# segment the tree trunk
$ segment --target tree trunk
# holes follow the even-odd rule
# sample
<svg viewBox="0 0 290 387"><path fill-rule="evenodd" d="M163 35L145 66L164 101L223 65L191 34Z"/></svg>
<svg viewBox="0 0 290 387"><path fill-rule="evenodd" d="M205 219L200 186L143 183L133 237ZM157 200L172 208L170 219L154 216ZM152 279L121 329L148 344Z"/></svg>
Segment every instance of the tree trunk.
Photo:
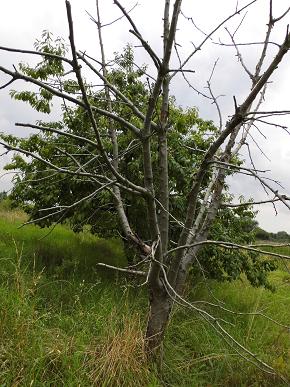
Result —
<svg viewBox="0 0 290 387"><path fill-rule="evenodd" d="M149 313L145 338L146 342L146 351L149 358L153 361L160 367L162 363L164 333L166 329L168 323L171 310L172 306L172 300L168 295L164 287L157 289L150 290L149 305Z"/></svg>

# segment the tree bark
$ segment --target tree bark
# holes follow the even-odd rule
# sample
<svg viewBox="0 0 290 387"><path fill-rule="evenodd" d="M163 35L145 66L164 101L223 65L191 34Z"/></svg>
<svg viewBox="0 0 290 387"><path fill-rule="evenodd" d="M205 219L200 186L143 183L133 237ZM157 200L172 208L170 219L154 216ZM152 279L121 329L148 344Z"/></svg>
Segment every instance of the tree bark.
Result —
<svg viewBox="0 0 290 387"><path fill-rule="evenodd" d="M160 368L162 364L163 346L164 333L168 324L170 314L172 307L172 301L162 284L158 289L150 289L149 300L149 313L146 332L145 341L146 351L149 359L154 361Z"/></svg>

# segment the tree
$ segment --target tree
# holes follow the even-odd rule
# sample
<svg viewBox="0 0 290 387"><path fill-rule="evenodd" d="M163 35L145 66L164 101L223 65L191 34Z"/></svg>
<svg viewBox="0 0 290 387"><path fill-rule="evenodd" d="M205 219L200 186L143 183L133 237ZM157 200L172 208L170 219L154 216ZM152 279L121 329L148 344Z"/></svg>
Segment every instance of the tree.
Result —
<svg viewBox="0 0 290 387"><path fill-rule="evenodd" d="M7 197L7 192L6 191L2 191L1 193L0 191L0 202L6 199Z"/></svg>
<svg viewBox="0 0 290 387"><path fill-rule="evenodd" d="M101 57L99 61L76 49L70 2L66 1L67 15L69 27L70 57L65 56L63 42L53 47L48 34L45 41L38 44L35 52L22 50L42 57L42 61L35 69L23 64L12 71L0 65L0 71L12 78L2 87L6 87L18 79L39 87L39 92L13 92L14 98L28 101L37 110L49 113L52 99L61 98L65 110L63 122L30 124L20 123L16 125L40 130L42 134L26 140L19 140L3 134L1 144L9 151L17 152L35 160L31 162L17 156L13 161L25 171L25 182L30 171L40 181L53 181L52 188L57 180L70 178L70 187L60 192L51 191L53 207L46 194L36 193L44 202L42 211L50 211L37 220L44 221L52 216L64 216L77 205L91 208L91 199L98 197L98 204L109 195L118 215L118 222L123 234L141 254L142 260L138 264L144 266L143 270L128 268L128 272L144 275L148 286L150 307L146 335L147 352L154 357L158 355L172 308L175 302L188 306L194 310L218 332L261 367L270 372L275 372L230 336L221 323L205 310L198 308L184 299L183 292L192 266L202 268L202 247L215 248L229 260L234 259L239 250L245 262L257 262L256 254L265 252L254 245L239 243L231 235L221 234L218 220L229 222L228 217L234 222L238 214L253 203L228 204L226 198L226 177L234 172L248 174L261 183L264 188L273 194L273 202L279 200L289 209L288 198L283 195L256 169L243 166L238 160L240 149L246 144L252 125L265 120L271 115L288 113L278 111L266 112L260 110L270 78L290 48L290 35L288 31L281 42L275 44L277 52L272 59L268 57L271 33L275 25L284 19L289 10L274 19L271 0L267 31L255 69L251 71L246 67L235 40L235 32L229 35L238 56L251 81L248 94L239 105L234 97L234 110L226 125L222 123L220 106L211 89L211 75L207 85L211 99L220 115L220 125L217 131L212 124L200 121L194 108L186 112L176 106L169 93L172 80L180 74L187 79L189 61L213 36L215 32L229 20L246 11L255 1L235 10L227 19L212 30L176 68L172 67L172 51L178 47L176 34L182 1L175 0L171 9L169 0L164 2L163 31L163 54L161 59L143 36L127 11L118 0L113 2L131 26L131 31L150 57L156 74L148 74L146 67L134 71L127 57L119 57L119 64L127 60L128 69L110 71L105 56L98 2L96 24L98 28ZM140 202L146 210L147 226L143 223L141 235L135 233L133 216L128 216L126 202L129 196L138 206ZM102 90L96 93L83 74L85 67L103 84ZM182 156L186 159L188 177L179 171L175 177L171 163L182 165ZM122 160L132 156L138 147L138 157L134 156L130 163L142 166L136 175L136 169L125 168ZM179 185L181 179L187 198L181 198L182 211L178 212L177 203ZM204 126L212 132L208 140L200 136L195 127ZM171 140L178 151L175 159L170 147ZM238 265L231 265L232 275L241 271ZM191 143L191 136L199 138L202 144ZM74 198L75 192L79 196L65 205L62 201ZM16 49L1 47L1 50L20 52ZM264 271L272 269L265 264Z"/></svg>
<svg viewBox="0 0 290 387"><path fill-rule="evenodd" d="M81 231L84 225L91 225L91 232L110 237L118 235L119 229L117 213L111 202L110 194L104 191L93 197L94 185L69 175L59 179L58 173L51 176L50 171L37 159L26 160L19 155L14 155L13 162L5 167L9 170L22 171L15 176L11 198L16 206L23 206L32 221L43 227L59 222L68 222L74 231ZM175 100L171 97L170 104L171 125L176 129L168 132L168 149L170 212L174 218L182 219L185 215L186 201L190 186L187 178L200 162L202 153L213 143L218 131L212 122L199 119L196 109L184 109L176 106ZM59 166L73 164L72 154L81 157L82 163L87 165L86 171L92 173L99 167L99 160L91 161L92 149L82 146L81 152L79 141L72 138L63 139L63 134L39 133L25 138L10 137L1 136L19 147L45 155L46 160ZM236 279L242 272L246 273L252 284L270 286L262 272L275 268L273 262L266 265L248 254L235 253L235 264L229 264L229 256L220 249L214 246L206 249L199 257L203 268L208 273L206 277L222 280ZM108 72L109 81L144 111L149 97L149 91L146 83L142 82L145 69L134 71L134 60L132 48L128 46L121 55L117 55L115 59L117 67ZM247 243L254 243L253 227L255 214L248 206L239 208L222 208L211 230L211 236L216 235L228 242ZM126 178L142 184L142 160L139 144L134 144L131 134L122 126L118 138L120 149L119 170ZM123 200L127 217L135 234L143 240L150 240L150 234L147 226L148 222L145 203L128 192L123 192ZM40 123L45 126L67 129L72 134L78 135L80 126L90 139L93 135L81 108L76 108L63 106L63 116L59 122ZM103 90L95 91L87 85L94 105L104 108L105 96ZM29 102L35 108L36 92L13 92L13 98ZM135 248L124 239L129 264L137 264ZM126 115L130 121L134 118L130 110L119 112L126 107L115 102L111 109L117 114ZM176 241L182 227L174 222L169 231L169 240ZM152 138L152 149L153 170L157 170L157 140ZM45 33L43 43L49 43L51 49L57 49L58 41L53 43L49 34ZM39 79L37 72L38 64L34 68L22 66L26 74L34 74L35 79ZM58 76L65 88L71 87L73 80L64 80L60 69ZM101 136L106 137L107 129L105 123L101 120L98 125ZM103 143L108 154L112 157L110 142ZM48 66L42 73L51 76L51 70ZM205 179L203 190L209 180ZM62 207L61 211L56 210L56 206ZM45 104L45 112L50 107ZM215 259L207 259L209 254ZM198 154L192 151L198 149ZM74 92L79 91L75 86ZM256 271L259 264L261 269ZM62 148L58 145L62 141ZM50 178L45 178L44 173Z"/></svg>

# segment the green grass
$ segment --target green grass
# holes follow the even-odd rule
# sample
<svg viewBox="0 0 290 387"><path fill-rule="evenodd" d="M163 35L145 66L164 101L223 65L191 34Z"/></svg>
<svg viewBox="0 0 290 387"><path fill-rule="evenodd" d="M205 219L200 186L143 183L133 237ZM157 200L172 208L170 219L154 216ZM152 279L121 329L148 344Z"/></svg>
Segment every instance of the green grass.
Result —
<svg viewBox="0 0 290 387"><path fill-rule="evenodd" d="M48 230L38 228L32 225L18 228L25 216L19 211L0 210L0 386L111 386L278 386L286 385L278 378L264 373L240 358L233 349L214 333L211 327L190 310L178 306L174 310L165 340L163 372L157 375L145 358L143 350L143 334L146 323L147 302L145 289L132 285L126 277L117 275L113 272L97 269L96 261L123 266L126 262L120 241L99 239L88 233L74 234L65 226L58 226L51 234L44 238ZM282 269L270 275L277 288L275 293L250 287L246 280L229 283L210 282L208 287L201 281L188 294L188 299L215 302L213 296L223 302L227 308L241 312L261 311L284 324L289 324L290 318L289 274ZM290 352L289 333L286 329L258 316L238 316L207 305L207 310L228 322L225 326L234 337L282 374L290 379Z"/></svg>
<svg viewBox="0 0 290 387"><path fill-rule="evenodd" d="M213 331L211 327L188 311L179 309L174 315L172 323L169 328L169 336L166 342L169 355L167 369L169 385L178 386L176 371L179 370L179 377L182 381L181 385L188 386L194 385L203 386L209 385L216 386L222 385L231 386L256 386L285 385L277 378L266 374L260 371L255 367L245 362L219 337ZM233 337L282 374L290 378L290 348L289 331L285 328L274 324L270 321L258 316L239 316L230 314L215 308L207 308L208 311L229 322L223 325ZM289 278L282 272L274 272L271 280L277 284L277 291L273 293L264 289L254 289L245 282L237 281L230 284L210 282L211 291L217 299L223 302L225 307L234 311L243 312L255 312L260 311L285 325L289 325L290 316L289 307L290 298L289 289ZM214 302L208 288L201 282L190 295L191 300L202 300ZM171 363L179 363L173 367ZM170 350L174 346L174 351Z"/></svg>
<svg viewBox="0 0 290 387"><path fill-rule="evenodd" d="M265 251L267 251L281 254L290 256L290 246L277 246L273 247L263 247L262 249ZM290 272L290 260L285 260L277 258L277 260L279 268L280 269L283 271Z"/></svg>
<svg viewBox="0 0 290 387"><path fill-rule="evenodd" d="M58 225L55 229L39 228L32 225L27 225L22 227L24 215L19 212L6 212L5 218L0 209L0 244L1 258L9 260L16 250L21 254L21 259L31 268L33 264L37 270L45 269L46 272L57 275L58 270L62 276L72 277L72 275L93 279L96 274L97 268L96 262L100 262L122 266L125 265L126 261L120 241L116 239L105 240L92 235L87 231L76 234L67 227ZM105 270L98 268L98 275Z"/></svg>

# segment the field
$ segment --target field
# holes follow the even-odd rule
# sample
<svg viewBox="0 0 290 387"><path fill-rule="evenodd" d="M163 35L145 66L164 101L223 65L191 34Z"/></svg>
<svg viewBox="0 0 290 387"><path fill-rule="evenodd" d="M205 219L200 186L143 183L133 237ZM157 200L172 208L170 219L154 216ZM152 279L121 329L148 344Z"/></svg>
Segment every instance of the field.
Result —
<svg viewBox="0 0 290 387"><path fill-rule="evenodd" d="M278 377L264 373L249 363L242 360L209 326L190 310L175 307L165 341L163 369L159 373L149 364L144 356L142 335L146 321L146 290L135 281L113 272L97 269L96 262L126 265L120 240L100 240L87 232L75 234L64 226L58 226L48 235L48 229L40 229L32 225L18 228L26 216L19 211L12 211L2 206L0 215L0 386L153 386L283 386L288 384ZM244 280L228 283L211 282L208 287L200 280L187 296L192 301L201 300L213 302L213 296L224 302L227 308L240 312L253 312L260 311L286 325L290 320L290 310L289 273L282 267L270 276L277 289L274 293L261 288L255 290ZM290 380L290 342L288 329L259 316L248 315L240 316L216 309L211 311L228 322L226 327L235 338ZM290 248L284 248L283 254L290 253Z"/></svg>

